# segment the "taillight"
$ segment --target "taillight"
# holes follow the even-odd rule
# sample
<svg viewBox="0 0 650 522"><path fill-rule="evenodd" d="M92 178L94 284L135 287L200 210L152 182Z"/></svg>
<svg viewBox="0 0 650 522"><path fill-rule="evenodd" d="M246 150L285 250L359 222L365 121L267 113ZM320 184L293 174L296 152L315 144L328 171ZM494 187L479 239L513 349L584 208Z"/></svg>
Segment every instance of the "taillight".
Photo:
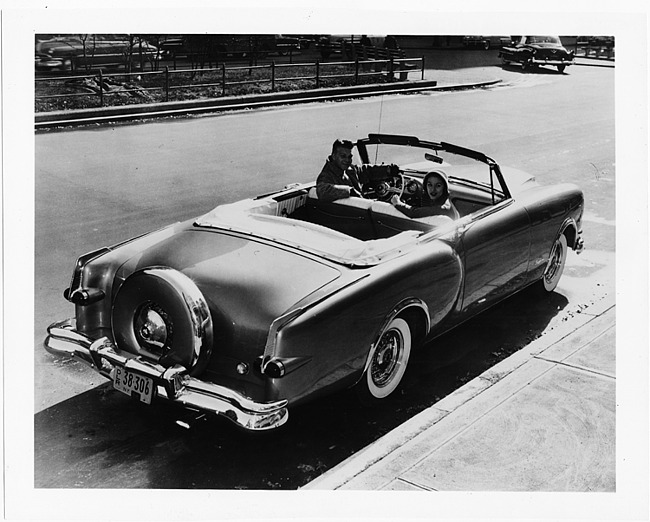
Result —
<svg viewBox="0 0 650 522"><path fill-rule="evenodd" d="M274 378L280 378L308 363L311 359L311 357L274 357L264 362L262 362L260 370L266 376Z"/></svg>
<svg viewBox="0 0 650 522"><path fill-rule="evenodd" d="M105 296L100 290L88 289L84 288L83 283L83 272L86 265L91 261L110 251L106 246L99 249L85 254L77 259L69 288L64 291L64 297L68 300L76 304L89 304L101 299ZM101 296L97 293L101 292Z"/></svg>

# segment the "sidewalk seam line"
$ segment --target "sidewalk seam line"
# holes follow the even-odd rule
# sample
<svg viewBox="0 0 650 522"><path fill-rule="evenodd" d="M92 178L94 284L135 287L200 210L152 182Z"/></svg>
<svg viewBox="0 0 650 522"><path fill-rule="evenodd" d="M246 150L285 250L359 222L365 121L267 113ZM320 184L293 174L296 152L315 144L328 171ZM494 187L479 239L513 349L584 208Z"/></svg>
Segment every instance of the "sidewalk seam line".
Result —
<svg viewBox="0 0 650 522"><path fill-rule="evenodd" d="M412 469L452 440L466 431L489 413L493 411L509 400L524 388L528 386L553 369L556 363L550 361L550 366L532 379L521 386L518 386L513 392L508 394L505 398L484 411L471 422L463 427L461 430L455 432L446 438L432 450L424 456L410 464L407 469ZM418 439L422 438L426 432L426 430L419 433L405 444L400 447L400 449L417 443ZM503 378L484 389L471 399L476 398L483 393L512 374L510 373ZM370 465L341 484L342 485L348 483L368 470ZM373 462L373 465L383 460L394 452L384 455L379 459ZM464 403L443 418L446 419L455 412L467 403ZM389 483L388 482L375 489L381 489ZM528 363L530 360L522 364L520 367Z"/></svg>
<svg viewBox="0 0 650 522"><path fill-rule="evenodd" d="M595 336L583 341L582 343L569 353L564 356L563 360L558 360L543 356L544 353L555 344L558 344L563 341L566 337L562 338L556 343L553 344L536 354L533 354L533 358L535 358L549 362L554 362L568 367L572 367L584 370L588 372L599 374L607 377L611 377L615 379L615 376L577 365L573 365L564 361L598 339L615 327L615 323L609 325ZM583 328L595 322L596 320L609 311L608 309L600 315L595 315L580 327Z"/></svg>
<svg viewBox="0 0 650 522"><path fill-rule="evenodd" d="M536 359L540 360L568 368L579 370L614 380L616 380L616 376L596 370L588 368L583 366L567 363L563 361L559 361L546 358L542 357L536 357Z"/></svg>
<svg viewBox="0 0 650 522"><path fill-rule="evenodd" d="M396 480L412 486L424 491L437 491L436 489L423 486L423 485L407 480L401 477L396 477Z"/></svg>

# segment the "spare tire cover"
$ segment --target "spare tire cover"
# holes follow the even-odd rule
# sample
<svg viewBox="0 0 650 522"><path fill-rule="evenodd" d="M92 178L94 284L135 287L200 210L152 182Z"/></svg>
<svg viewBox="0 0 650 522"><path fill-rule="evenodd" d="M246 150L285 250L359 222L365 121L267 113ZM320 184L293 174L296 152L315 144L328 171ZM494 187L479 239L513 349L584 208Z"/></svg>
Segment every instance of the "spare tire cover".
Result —
<svg viewBox="0 0 650 522"><path fill-rule="evenodd" d="M200 373L205 367L210 357L213 340L213 326L209 307L201 292L192 280L177 270L165 267L150 267L135 272L127 278L119 290L113 303L112 318L113 335L118 348L144 357L165 367L170 367L179 364L189 370L192 375Z"/></svg>

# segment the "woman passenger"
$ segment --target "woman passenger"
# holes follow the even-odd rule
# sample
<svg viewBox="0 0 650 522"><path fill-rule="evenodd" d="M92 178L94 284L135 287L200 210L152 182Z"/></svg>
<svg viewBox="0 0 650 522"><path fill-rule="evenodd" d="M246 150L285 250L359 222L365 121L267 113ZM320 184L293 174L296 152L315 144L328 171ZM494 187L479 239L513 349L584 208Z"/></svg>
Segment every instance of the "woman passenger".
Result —
<svg viewBox="0 0 650 522"><path fill-rule="evenodd" d="M423 180L424 191L420 206L412 206L405 203L397 196L393 196L391 203L400 211L410 218L419 218L437 215L449 216L452 219L459 219L459 213L453 205L449 197L449 189L447 177L443 172L434 170L427 173Z"/></svg>

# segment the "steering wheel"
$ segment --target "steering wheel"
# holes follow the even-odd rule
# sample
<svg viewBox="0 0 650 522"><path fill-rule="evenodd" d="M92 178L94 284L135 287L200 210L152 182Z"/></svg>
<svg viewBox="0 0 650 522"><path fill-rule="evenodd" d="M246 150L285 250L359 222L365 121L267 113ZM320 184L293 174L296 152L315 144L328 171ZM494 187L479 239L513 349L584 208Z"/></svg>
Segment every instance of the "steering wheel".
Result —
<svg viewBox="0 0 650 522"><path fill-rule="evenodd" d="M406 181L405 184L402 196L402 200L408 204L418 206L421 201L422 195L424 190L421 182L415 179L411 178Z"/></svg>
<svg viewBox="0 0 650 522"><path fill-rule="evenodd" d="M400 199L404 191L405 183L403 175L400 171L398 174L386 180L376 181L372 181L364 185L363 190L363 196L383 201L389 201L394 195L398 195Z"/></svg>

